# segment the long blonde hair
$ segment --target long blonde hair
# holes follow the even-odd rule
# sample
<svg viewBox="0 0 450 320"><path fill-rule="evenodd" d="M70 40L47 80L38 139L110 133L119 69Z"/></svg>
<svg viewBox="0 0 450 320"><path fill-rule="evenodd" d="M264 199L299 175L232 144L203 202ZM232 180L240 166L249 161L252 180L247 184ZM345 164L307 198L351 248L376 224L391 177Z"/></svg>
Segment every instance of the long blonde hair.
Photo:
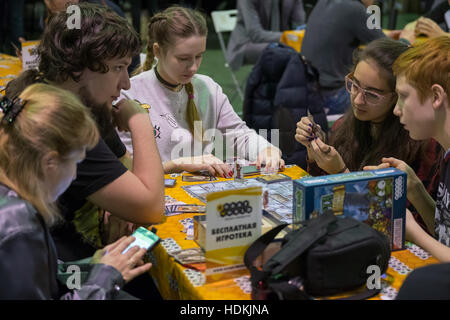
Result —
<svg viewBox="0 0 450 320"><path fill-rule="evenodd" d="M47 84L34 84L25 89L19 97L24 103L24 107L12 123L0 122L0 181L17 192L20 197L34 205L49 226L59 219L59 214L55 204L49 202L49 192L44 185L44 175L42 165L42 158L51 151L56 151L62 160L75 150L94 147L97 143L99 138L98 130L88 108L84 106L78 98L70 92ZM4 114L0 113L0 120L3 118Z"/></svg>
<svg viewBox="0 0 450 320"><path fill-rule="evenodd" d="M150 70L153 66L155 58L153 46L156 42L162 50L166 52L168 47L175 44L177 38L185 39L194 36L207 36L207 26L205 18L199 11L175 5L170 7L163 11L154 15L150 20L148 26L148 33L147 56L142 68L145 71ZM186 119L194 138L201 140L201 136L195 135L194 125L195 121L200 121L200 117L194 101L194 93L192 84L189 83L184 86L188 96Z"/></svg>

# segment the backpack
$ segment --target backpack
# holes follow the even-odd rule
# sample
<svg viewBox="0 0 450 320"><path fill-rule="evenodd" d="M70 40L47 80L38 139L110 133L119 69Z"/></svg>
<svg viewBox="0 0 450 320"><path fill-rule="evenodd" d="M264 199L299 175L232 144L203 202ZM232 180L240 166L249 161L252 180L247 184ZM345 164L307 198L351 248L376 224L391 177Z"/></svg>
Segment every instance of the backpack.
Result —
<svg viewBox="0 0 450 320"><path fill-rule="evenodd" d="M372 275L367 271L378 267L380 277L387 270L391 252L388 237L364 223L350 217L336 217L330 209L318 217L302 223L302 228L289 232L281 241L281 248L259 267L256 263L276 236L287 224L277 226L257 239L247 250L244 257L244 262L251 274L252 298L259 300L282 299L295 300L306 300L315 297L328 296L356 289L366 284L367 288L364 292L347 298L350 299L362 299L370 297L378 293L381 288L369 286L368 278Z"/></svg>

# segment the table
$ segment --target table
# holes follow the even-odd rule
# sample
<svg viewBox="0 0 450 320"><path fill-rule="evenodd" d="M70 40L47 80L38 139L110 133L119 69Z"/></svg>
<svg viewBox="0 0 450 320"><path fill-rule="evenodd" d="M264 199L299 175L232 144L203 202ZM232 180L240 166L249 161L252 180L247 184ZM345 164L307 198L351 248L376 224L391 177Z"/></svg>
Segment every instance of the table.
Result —
<svg viewBox="0 0 450 320"><path fill-rule="evenodd" d="M5 54L0 54L0 96L4 96L4 90L8 82L15 78L19 75L22 70L22 64L21 60L17 57L12 56Z"/></svg>
<svg viewBox="0 0 450 320"><path fill-rule="evenodd" d="M250 285L248 276L209 284L202 284L198 281L202 276L201 272L186 268L177 263L168 253L166 247L176 243L183 249L198 247L194 240L186 240L186 234L182 232L183 228L180 220L192 217L196 214L183 214L169 217L164 223L156 226L158 235L163 239L163 243L159 245L148 255L153 265L150 272L163 298L170 300L250 300ZM409 272L416 268L438 262L437 260L413 244L408 244L408 249L400 251L392 252L390 263L387 273L391 283L377 296L372 299L393 299ZM166 189L166 194L180 201L190 204L203 204L197 199L191 197L180 187L195 183L182 182L181 177L177 177L177 183L175 187ZM306 172L298 167L294 166L286 169L283 173L295 179L305 176ZM216 182L227 180L220 177ZM171 178L167 174L165 178Z"/></svg>

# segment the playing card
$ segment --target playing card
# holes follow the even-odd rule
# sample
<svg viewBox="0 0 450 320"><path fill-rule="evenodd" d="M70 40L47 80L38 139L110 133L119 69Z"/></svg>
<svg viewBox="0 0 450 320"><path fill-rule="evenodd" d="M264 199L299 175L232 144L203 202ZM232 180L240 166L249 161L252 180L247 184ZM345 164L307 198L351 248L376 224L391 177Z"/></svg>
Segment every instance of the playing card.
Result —
<svg viewBox="0 0 450 320"><path fill-rule="evenodd" d="M178 251L172 252L171 254L175 259L175 260L184 265L184 264L188 264L201 263L205 262L205 257L204 252L200 249L202 248L188 248L190 249L186 249Z"/></svg>
<svg viewBox="0 0 450 320"><path fill-rule="evenodd" d="M166 206L169 205L173 205L177 204L182 205L180 204L185 204L184 202L180 201L179 201L175 199L169 195L165 195L165 202Z"/></svg>
<svg viewBox="0 0 450 320"><path fill-rule="evenodd" d="M290 177L283 174L275 174L271 175L267 175L255 178L257 180L267 184L272 183L286 181L292 180L291 179Z"/></svg>
<svg viewBox="0 0 450 320"><path fill-rule="evenodd" d="M324 132L321 128L317 123L316 124L312 115L308 115L308 119L311 121L312 125L312 134L316 137L320 138L322 140L320 141L326 142L326 136Z"/></svg>
<svg viewBox="0 0 450 320"><path fill-rule="evenodd" d="M184 204L182 205L166 205L166 213L172 214L175 213L205 213L207 208L203 205L188 204Z"/></svg>
<svg viewBox="0 0 450 320"><path fill-rule="evenodd" d="M187 182L196 182L209 181L213 181L217 180L217 178L213 176L199 175L183 175L182 177L182 181Z"/></svg>

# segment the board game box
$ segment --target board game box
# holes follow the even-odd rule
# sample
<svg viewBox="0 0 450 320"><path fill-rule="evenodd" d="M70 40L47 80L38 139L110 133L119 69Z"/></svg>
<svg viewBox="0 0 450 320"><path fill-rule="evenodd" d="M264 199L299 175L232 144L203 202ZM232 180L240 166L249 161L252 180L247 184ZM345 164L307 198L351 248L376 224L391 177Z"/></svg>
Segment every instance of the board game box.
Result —
<svg viewBox="0 0 450 320"><path fill-rule="evenodd" d="M390 238L392 251L404 249L406 200L406 189L407 175L402 171L392 168L313 177L307 177L293 181L293 223L316 217L330 208L338 216L349 216L368 224L377 230L385 234Z"/></svg>

